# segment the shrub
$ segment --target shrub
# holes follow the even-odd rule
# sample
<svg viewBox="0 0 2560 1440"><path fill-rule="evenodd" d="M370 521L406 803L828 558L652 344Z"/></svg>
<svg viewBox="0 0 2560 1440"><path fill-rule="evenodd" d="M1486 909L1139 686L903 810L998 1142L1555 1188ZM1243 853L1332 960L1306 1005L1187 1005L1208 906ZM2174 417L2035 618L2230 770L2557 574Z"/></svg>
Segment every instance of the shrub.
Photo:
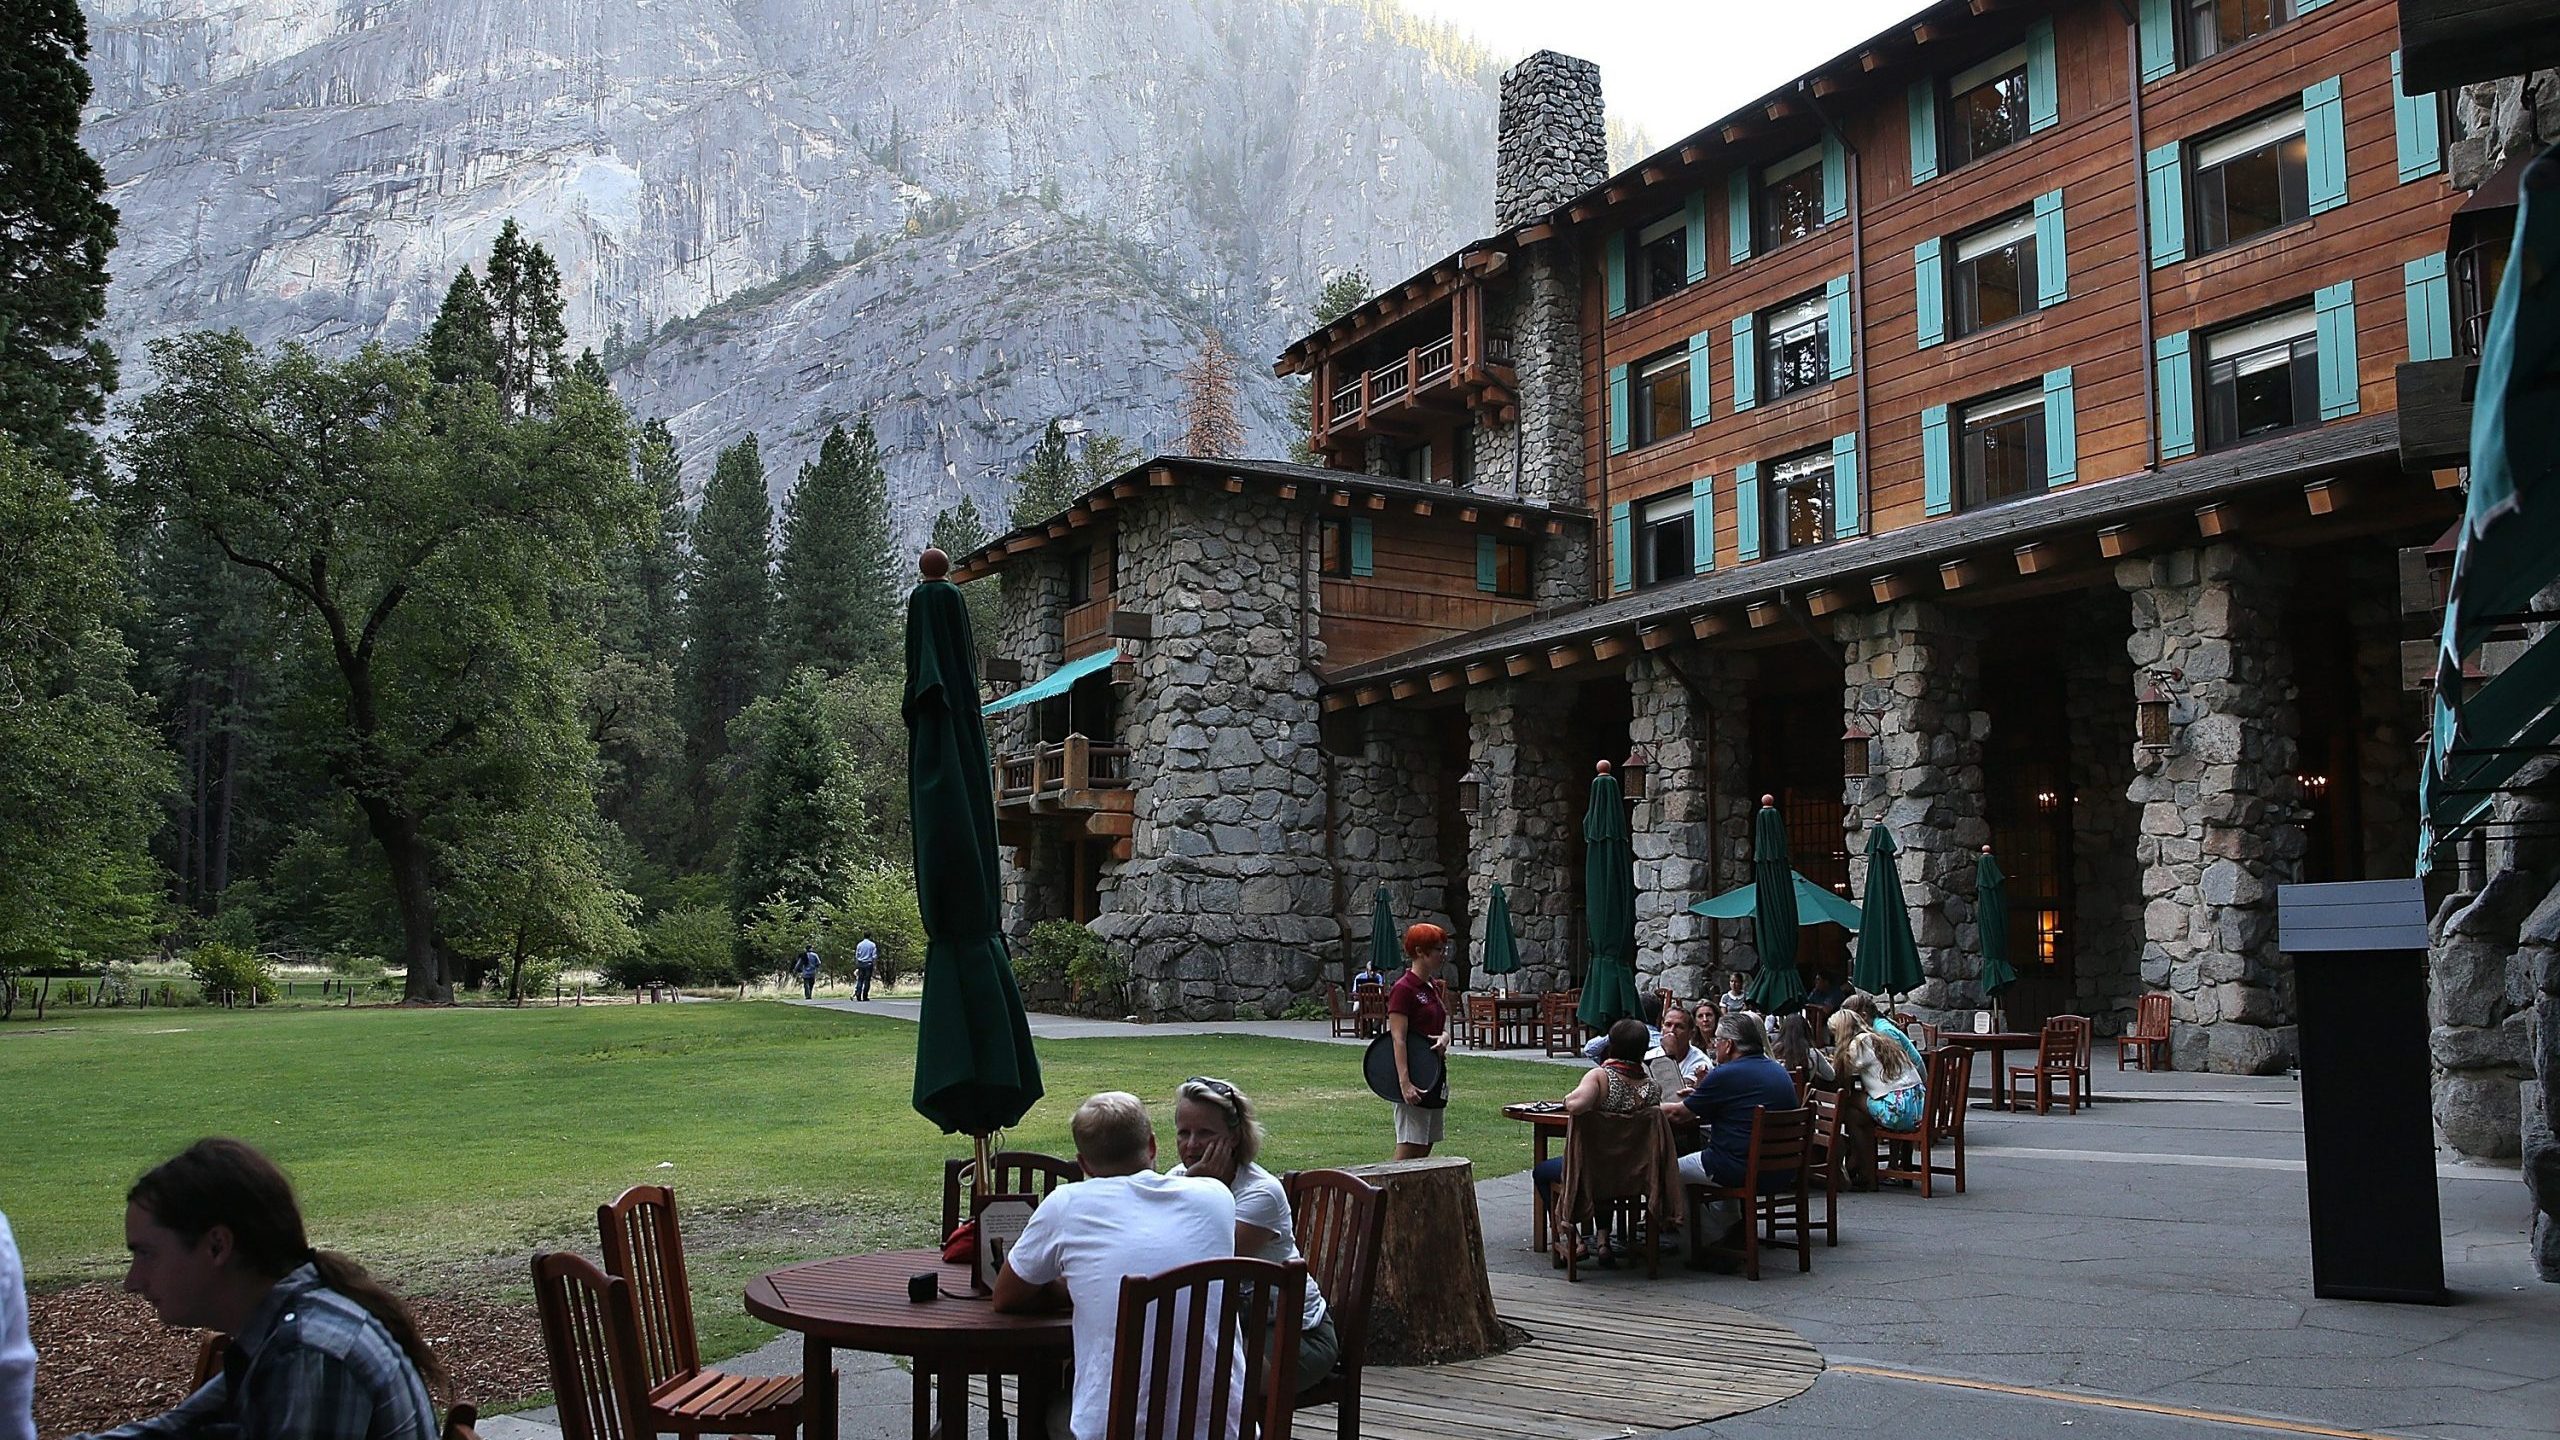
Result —
<svg viewBox="0 0 2560 1440"><path fill-rule="evenodd" d="M1302 996L1289 1004L1282 1012L1279 1018L1294 1021L1317 1021L1329 1019L1329 1012L1323 1002L1314 998Z"/></svg>
<svg viewBox="0 0 2560 1440"><path fill-rule="evenodd" d="M822 953L832 960L840 950L843 964L850 966L853 947L867 932L878 949L875 977L882 986L894 985L903 976L921 968L925 957L926 941L911 870L900 864L880 864L848 870L843 879L840 899L833 909Z"/></svg>
<svg viewBox="0 0 2560 1440"><path fill-rule="evenodd" d="M1079 1001L1105 1008L1118 1009L1130 978L1128 966L1103 940L1080 923L1053 919L1033 926L1022 954L1015 956L1016 973L1024 982L1044 984L1062 980Z"/></svg>
<svg viewBox="0 0 2560 1440"><path fill-rule="evenodd" d="M253 996L261 1002L275 998L275 977L271 963L251 949L225 942L209 940L188 952L186 962L203 997L211 1001L227 990L244 1000Z"/></svg>
<svg viewBox="0 0 2560 1440"><path fill-rule="evenodd" d="M735 930L725 910L712 906L685 906L665 911L641 926L642 943L638 952L608 960L601 970L608 983L624 989L652 982L707 985L733 983Z"/></svg>

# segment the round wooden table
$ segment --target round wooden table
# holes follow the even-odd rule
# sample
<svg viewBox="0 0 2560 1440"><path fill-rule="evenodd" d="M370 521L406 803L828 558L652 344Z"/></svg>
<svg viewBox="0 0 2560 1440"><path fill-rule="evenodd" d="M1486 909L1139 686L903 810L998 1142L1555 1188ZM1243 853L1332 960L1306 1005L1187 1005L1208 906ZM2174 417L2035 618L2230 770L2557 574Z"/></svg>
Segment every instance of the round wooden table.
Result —
<svg viewBox="0 0 2560 1440"><path fill-rule="evenodd" d="M1989 1108L2004 1110L2011 1108L2005 1073L2005 1053L2010 1048L2034 1049L2040 1037L2037 1033L2010 1031L1979 1033L1949 1029L1941 1032L1941 1045L1989 1053L1992 1067Z"/></svg>
<svg viewBox="0 0 2560 1440"><path fill-rule="evenodd" d="M937 1250L917 1249L827 1259L776 1269L748 1283L744 1308L756 1318L804 1335L804 1434L808 1440L836 1440L839 1422L831 1355L838 1348L911 1357L918 1375L940 1377L945 1437L966 1435L967 1377L974 1374L1040 1376L1073 1357L1071 1317L1064 1311L1029 1314L999 1314L987 1297L967 1296L969 1268L945 1263ZM908 1277L929 1272L936 1276L942 1292L928 1303L908 1299ZM913 1414L914 1440L926 1440L932 1429L921 1389ZM1025 1416L1035 1416L1044 1386L1025 1386Z"/></svg>

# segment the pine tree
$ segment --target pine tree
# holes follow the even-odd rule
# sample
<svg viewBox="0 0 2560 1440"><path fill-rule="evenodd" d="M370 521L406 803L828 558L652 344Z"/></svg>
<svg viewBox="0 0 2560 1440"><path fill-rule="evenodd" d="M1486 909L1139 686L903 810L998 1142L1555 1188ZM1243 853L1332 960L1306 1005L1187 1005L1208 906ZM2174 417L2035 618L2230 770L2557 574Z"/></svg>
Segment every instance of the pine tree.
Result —
<svg viewBox="0 0 2560 1440"><path fill-rule="evenodd" d="M684 578L687 520L682 481L682 466L671 431L662 418L645 421L639 432L637 467L640 483L652 506L657 523L628 553L618 587L625 597L628 634L608 636L618 648L672 665L682 649L678 609Z"/></svg>
<svg viewBox="0 0 2560 1440"><path fill-rule="evenodd" d="M964 496L958 505L938 513L931 528L930 544L942 550L955 562L984 545L989 537L984 519L973 498Z"/></svg>
<svg viewBox="0 0 2560 1440"><path fill-rule="evenodd" d="M487 263L487 297L497 345L497 369L500 393L513 412L526 415L547 404L548 391L567 371L561 281L557 265L542 246L527 242L511 217L503 224Z"/></svg>
<svg viewBox="0 0 2560 1440"><path fill-rule="evenodd" d="M586 707L590 731L603 763L596 790L598 807L650 860L668 862L687 829L679 797L684 749L675 699L677 666L683 650L680 609L687 520L676 444L663 421L652 419L641 427L635 469L651 518L607 555L599 662L588 683Z"/></svg>
<svg viewBox="0 0 2560 1440"><path fill-rule="evenodd" d="M801 670L776 698L759 707L758 744L749 770L730 874L730 911L742 929L766 901L782 895L803 903L824 896L853 858L860 832L860 809L852 794L843 753L827 721L825 685L813 671Z"/></svg>
<svg viewBox="0 0 2560 1440"><path fill-rule="evenodd" d="M105 201L106 181L99 163L78 143L80 116L91 92L85 19L77 0L24 0L7 8L7 39L0 44L0 182L0 434L14 439L56 472L85 480L95 473L98 449L82 426L99 423L118 374L109 346L90 335L105 315L108 253L115 243L116 210Z"/></svg>
<svg viewBox="0 0 2560 1440"><path fill-rule="evenodd" d="M477 382L495 386L499 384L499 348L492 330L492 317L485 293L467 265L455 277L425 340L425 354L431 372L440 383L455 385Z"/></svg>
<svg viewBox="0 0 2560 1440"><path fill-rule="evenodd" d="M710 849L711 827L707 822L718 763L729 753L728 727L762 691L767 677L772 605L772 514L757 442L751 435L721 452L690 527L691 556L686 589L687 638L680 695L687 764L687 791L695 806L697 851Z"/></svg>
<svg viewBox="0 0 2560 1440"><path fill-rule="evenodd" d="M1068 507L1075 497L1075 471L1061 420L1051 420L1029 458L1013 477L1014 491L1009 523L1017 528L1050 519Z"/></svg>
<svg viewBox="0 0 2560 1440"><path fill-rule="evenodd" d="M1186 374L1185 432L1182 443L1184 454L1201 457L1222 457L1238 455L1242 447L1242 432L1236 409L1236 377L1233 357L1216 334L1209 334Z"/></svg>
<svg viewBox="0 0 2560 1440"><path fill-rule="evenodd" d="M603 364L593 348L583 349L571 371L572 377L601 389L611 389L610 382Z"/></svg>
<svg viewBox="0 0 2560 1440"><path fill-rule="evenodd" d="M897 594L888 564L890 540L887 483L874 432L866 416L849 436L840 425L830 429L815 460L804 464L784 509L777 593L777 637L781 663L787 668L811 666L830 676L890 656L896 638Z"/></svg>

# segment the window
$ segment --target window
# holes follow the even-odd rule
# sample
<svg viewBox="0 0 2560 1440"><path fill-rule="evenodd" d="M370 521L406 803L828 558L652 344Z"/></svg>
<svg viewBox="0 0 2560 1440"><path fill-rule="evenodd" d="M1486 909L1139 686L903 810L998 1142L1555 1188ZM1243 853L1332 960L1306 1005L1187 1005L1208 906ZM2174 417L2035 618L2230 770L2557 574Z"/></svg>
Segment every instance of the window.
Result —
<svg viewBox="0 0 2560 1440"><path fill-rule="evenodd" d="M2226 329L2204 337L2205 371L2206 449L2227 446L2249 438L2317 420L2320 413L2316 320L2308 306Z"/></svg>
<svg viewBox="0 0 2560 1440"><path fill-rule="evenodd" d="M1067 552L1064 558L1065 584L1065 603L1070 606L1084 604L1092 598L1093 551L1089 548L1079 548Z"/></svg>
<svg viewBox="0 0 2560 1440"><path fill-rule="evenodd" d="M2188 17L2187 32L2190 62L2201 60L2281 25L2294 18L2297 0L2185 0Z"/></svg>
<svg viewBox="0 0 2560 1440"><path fill-rule="evenodd" d="M1822 224L1825 212L1822 148L1818 144L1762 169L1757 219L1758 251L1765 252L1809 235Z"/></svg>
<svg viewBox="0 0 2560 1440"><path fill-rule="evenodd" d="M1830 375L1829 305L1825 294L1817 292L1763 313L1761 350L1766 358L1766 392L1771 400L1827 382Z"/></svg>
<svg viewBox="0 0 2560 1440"><path fill-rule="evenodd" d="M1687 578L1694 573L1693 529L1695 509L1691 492L1685 489L1644 503L1639 511L1635 583L1640 588Z"/></svg>
<svg viewBox="0 0 2560 1440"><path fill-rule="evenodd" d="M1628 308L1639 307L1684 288L1688 282L1688 243L1685 210L1676 212L1626 233Z"/></svg>
<svg viewBox="0 0 2560 1440"><path fill-rule="evenodd" d="M1953 76L1947 86L1949 98L1942 122L1949 169L1997 151L2024 139L2029 129L2026 47L2021 44Z"/></svg>
<svg viewBox="0 0 2560 1440"><path fill-rule="evenodd" d="M1834 538L1834 456L1827 448L1773 463L1767 475L1769 548L1777 554L1823 544Z"/></svg>
<svg viewBox="0 0 2560 1440"><path fill-rule="evenodd" d="M2195 224L2199 254L2221 249L2306 217L2310 214L2304 113L2298 105L2197 142L2194 153Z"/></svg>
<svg viewBox="0 0 2560 1440"><path fill-rule="evenodd" d="M2047 489L2043 390L2034 389L1988 399L1963 408L1958 455L1961 507L1970 511Z"/></svg>
<svg viewBox="0 0 2560 1440"><path fill-rule="evenodd" d="M1525 599L1531 595L1530 547L1525 543L1497 541L1494 546L1495 593L1502 598Z"/></svg>
<svg viewBox="0 0 2560 1440"><path fill-rule="evenodd" d="M1688 348L1684 344L1643 360L1633 366L1633 442L1640 447L1690 429L1690 368Z"/></svg>
<svg viewBox="0 0 2560 1440"><path fill-rule="evenodd" d="M1451 484L1458 488L1471 488L1475 480L1474 429L1472 423L1463 422L1453 430L1450 449L1451 467Z"/></svg>
<svg viewBox="0 0 2560 1440"><path fill-rule="evenodd" d="M1428 443L1406 448L1398 454L1395 466L1395 476L1409 481L1427 483L1432 480L1432 448Z"/></svg>
<svg viewBox="0 0 2560 1440"><path fill-rule="evenodd" d="M2021 213L1955 239L1952 284L1954 332L1961 336L1994 326L2038 308L2036 228L2032 213Z"/></svg>
<svg viewBox="0 0 2560 1440"><path fill-rule="evenodd" d="M1330 578L1349 578L1353 575L1349 522L1341 519L1325 518L1321 523L1321 574Z"/></svg>

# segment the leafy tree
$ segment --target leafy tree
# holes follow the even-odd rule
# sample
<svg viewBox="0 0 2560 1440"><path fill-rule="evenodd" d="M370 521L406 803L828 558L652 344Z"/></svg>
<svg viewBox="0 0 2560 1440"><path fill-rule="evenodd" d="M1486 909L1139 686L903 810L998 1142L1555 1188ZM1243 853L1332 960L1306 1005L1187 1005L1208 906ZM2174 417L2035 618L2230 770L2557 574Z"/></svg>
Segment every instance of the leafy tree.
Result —
<svg viewBox="0 0 2560 1440"><path fill-rule="evenodd" d="M96 443L83 427L99 422L118 378L114 354L91 333L105 314L108 253L115 243L116 210L105 200L107 186L100 164L79 144L80 117L91 93L85 17L77 0L23 0L7 7L6 42L0 46L0 195L0 436L10 437L58 472L86 482L95 476Z"/></svg>
<svg viewBox="0 0 2560 1440"><path fill-rule="evenodd" d="M715 827L710 823L715 770L729 752L728 727L762 691L767 677L772 607L772 512L756 440L752 434L721 452L690 526L690 559L685 590L686 641L680 684L680 708L686 743L686 790L694 818L689 840L696 855L714 852Z"/></svg>
<svg viewBox="0 0 2560 1440"><path fill-rule="evenodd" d="M898 642L899 596L888 564L891 540L887 481L874 431L865 416L848 436L841 426L831 427L815 460L805 463L783 509L776 609L779 657L785 667L814 666L828 674L890 659Z"/></svg>
<svg viewBox="0 0 2560 1440"><path fill-rule="evenodd" d="M399 919L408 999L447 1001L455 971L440 931L438 861L462 827L567 772L584 777L592 755L576 712L578 679L592 659L592 632L564 614L566 596L598 585L608 537L638 526L643 507L630 473L627 422L612 396L583 385L560 389L555 414L516 420L487 389L437 387L421 355L372 347L336 363L293 345L261 355L241 336L197 333L154 344L160 386L136 406L115 495L129 515L202 532L232 563L262 578L289 621L300 749L353 804L382 859Z"/></svg>
<svg viewBox="0 0 2560 1440"><path fill-rule="evenodd" d="M0 972L29 963L80 964L125 958L143 947L157 919L162 876L146 851L169 766L140 717L140 704L126 678L129 654L110 621L123 604L119 570L94 505L5 437L0 437Z"/></svg>
<svg viewBox="0 0 2560 1440"><path fill-rule="evenodd" d="M497 815L470 827L448 858L453 904L448 926L457 948L505 964L510 998L523 1004L529 964L535 974L555 976L567 962L583 959L604 963L638 949L641 939L631 923L636 901L607 876L593 812L580 805L536 805Z"/></svg>
<svg viewBox="0 0 2560 1440"><path fill-rule="evenodd" d="M1323 329L1367 303L1371 288L1363 270L1356 267L1330 277L1320 288L1312 308L1310 329ZM1313 412L1312 381L1302 379L1295 382L1290 392L1291 458L1299 464L1318 465L1321 459L1312 448Z"/></svg>
<svg viewBox="0 0 2560 1440"><path fill-rule="evenodd" d="M823 897L828 880L853 858L862 838L862 819L837 742L829 726L824 682L815 671L798 671L780 694L760 704L749 726L755 740L731 872L731 913L744 928L770 899L786 893L798 897Z"/></svg>
<svg viewBox="0 0 2560 1440"><path fill-rule="evenodd" d="M542 246L526 241L512 217L504 222L486 264L488 301L497 345L498 388L511 411L528 415L547 403L551 390L570 368L565 353L566 334L560 275L555 261Z"/></svg>
<svg viewBox="0 0 2560 1440"><path fill-rule="evenodd" d="M1050 519L1068 507L1074 498L1076 473L1061 420L1052 419L1027 460L1013 478L1014 491L1009 524L1017 528Z"/></svg>
<svg viewBox="0 0 2560 1440"><path fill-rule="evenodd" d="M605 974L614 983L628 987L652 982L714 984L734 981L739 930L725 910L708 906L688 906L669 909L642 925L640 953L608 963Z"/></svg>
<svg viewBox="0 0 2560 1440"><path fill-rule="evenodd" d="M671 432L662 420L652 419L642 424L636 460L637 483L650 512L646 524L608 552L600 631L603 654L586 690L589 732L600 754L599 804L603 814L654 858L669 855L684 828L675 817L683 736L676 713L677 670L683 651L681 603L687 520L680 462Z"/></svg>
<svg viewBox="0 0 2560 1440"><path fill-rule="evenodd" d="M437 382L452 385L480 383L496 386L501 383L499 349L487 296L467 265L456 274L424 341L427 364Z"/></svg>

